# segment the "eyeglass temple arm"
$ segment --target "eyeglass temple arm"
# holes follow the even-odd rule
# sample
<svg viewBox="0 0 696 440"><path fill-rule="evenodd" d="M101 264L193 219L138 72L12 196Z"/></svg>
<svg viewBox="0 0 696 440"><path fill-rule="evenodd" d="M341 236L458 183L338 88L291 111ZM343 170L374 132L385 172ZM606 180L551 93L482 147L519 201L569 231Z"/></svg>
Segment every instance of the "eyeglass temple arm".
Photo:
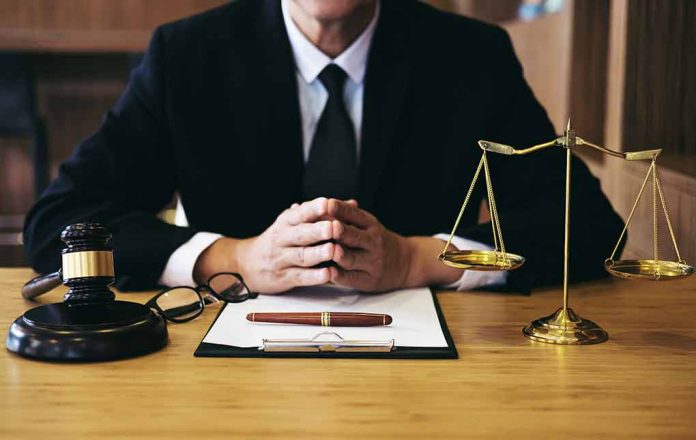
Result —
<svg viewBox="0 0 696 440"><path fill-rule="evenodd" d="M200 309L200 303L195 303L193 304L189 304L176 307L167 310L166 315L168 316L177 317L185 315L191 312L196 311Z"/></svg>

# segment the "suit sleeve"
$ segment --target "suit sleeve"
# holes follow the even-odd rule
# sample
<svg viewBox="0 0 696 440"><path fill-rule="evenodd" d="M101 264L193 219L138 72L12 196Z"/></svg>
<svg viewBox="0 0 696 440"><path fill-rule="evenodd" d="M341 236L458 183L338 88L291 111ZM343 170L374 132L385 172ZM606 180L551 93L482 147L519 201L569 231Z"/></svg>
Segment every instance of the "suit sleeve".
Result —
<svg viewBox="0 0 696 440"><path fill-rule="evenodd" d="M506 250L524 256L527 260L521 268L509 273L508 288L526 291L533 287L559 283L563 275L564 216L565 198L565 150L559 146L523 156L503 156L492 153L488 154L495 196ZM484 131L489 140L524 148L554 139L556 135L545 111L536 99L524 78L521 66L515 55L508 34L498 29L491 52L492 77L497 94L493 102L491 125ZM570 268L571 281L581 281L606 275L603 264L624 225L602 192L599 183L579 157L573 156L571 172ZM490 223L473 227L461 232L462 236L485 243L493 243Z"/></svg>
<svg viewBox="0 0 696 440"><path fill-rule="evenodd" d="M172 226L160 221L155 215L172 199L177 183L172 139L165 108L165 50L161 29L154 34L142 64L134 70L126 90L106 116L97 132L79 145L69 160L62 164L57 177L30 211L25 222L25 248L28 261L39 272L50 272L60 268L62 243L58 237L64 227L77 222L89 221L104 223L113 235L111 243L114 247L116 287L126 290L151 288L155 286L171 253L195 234L195 229Z"/></svg>

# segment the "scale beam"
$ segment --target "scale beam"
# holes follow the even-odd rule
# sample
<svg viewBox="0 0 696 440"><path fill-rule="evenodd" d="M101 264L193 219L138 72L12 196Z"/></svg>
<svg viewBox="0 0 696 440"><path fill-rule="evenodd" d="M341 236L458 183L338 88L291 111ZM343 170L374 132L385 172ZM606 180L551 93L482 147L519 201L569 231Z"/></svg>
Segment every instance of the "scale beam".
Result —
<svg viewBox="0 0 696 440"><path fill-rule="evenodd" d="M479 146L482 150L504 155L526 155L544 149L555 146L567 147L568 143L565 136L547 142L523 149L516 149L509 145L494 142L486 140L478 140ZM575 137L575 146L587 146L608 155L630 161L647 160L651 160L661 154L662 149L654 149L624 152L615 151L595 144L585 140L580 137Z"/></svg>

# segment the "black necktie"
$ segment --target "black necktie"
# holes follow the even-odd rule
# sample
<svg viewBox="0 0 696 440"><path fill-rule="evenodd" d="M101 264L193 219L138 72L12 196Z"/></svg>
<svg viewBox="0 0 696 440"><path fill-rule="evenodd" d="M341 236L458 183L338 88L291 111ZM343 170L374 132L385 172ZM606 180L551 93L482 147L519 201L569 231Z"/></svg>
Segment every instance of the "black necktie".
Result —
<svg viewBox="0 0 696 440"><path fill-rule="evenodd" d="M356 198L358 182L357 159L357 143L353 125L345 106L343 98L343 88L346 78L346 73L338 65L330 64L320 73L319 78L328 92L328 100L319 120L312 142L308 161L305 169L303 186L305 199L310 200L314 198L323 196L344 199Z"/></svg>

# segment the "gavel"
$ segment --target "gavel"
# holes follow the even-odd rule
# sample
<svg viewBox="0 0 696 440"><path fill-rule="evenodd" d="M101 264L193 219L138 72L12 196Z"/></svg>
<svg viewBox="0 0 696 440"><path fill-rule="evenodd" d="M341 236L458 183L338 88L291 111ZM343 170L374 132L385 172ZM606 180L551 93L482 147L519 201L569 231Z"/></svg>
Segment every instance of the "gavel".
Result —
<svg viewBox="0 0 696 440"><path fill-rule="evenodd" d="M23 298L32 299L64 283L69 289L62 302L40 305L26 311L11 324L6 339L6 346L9 351L28 358L45 361L91 362L133 357L159 350L167 344L168 336L165 319L148 306L134 302L117 300L109 287L115 280L112 248L108 245L111 235L103 225L96 223L79 223L65 227L60 236L66 247L62 252L62 267L59 271L34 278L25 285L22 291Z"/></svg>
<svg viewBox="0 0 696 440"><path fill-rule="evenodd" d="M24 299L33 299L63 284L69 287L69 291L64 296L64 303L88 303L112 301L115 297L113 292L108 288L114 281L113 249L107 244L110 239L111 235L104 226L98 223L78 223L66 227L61 234L61 239L67 246L62 252L62 268L53 273L37 276L24 285L21 292Z"/></svg>

